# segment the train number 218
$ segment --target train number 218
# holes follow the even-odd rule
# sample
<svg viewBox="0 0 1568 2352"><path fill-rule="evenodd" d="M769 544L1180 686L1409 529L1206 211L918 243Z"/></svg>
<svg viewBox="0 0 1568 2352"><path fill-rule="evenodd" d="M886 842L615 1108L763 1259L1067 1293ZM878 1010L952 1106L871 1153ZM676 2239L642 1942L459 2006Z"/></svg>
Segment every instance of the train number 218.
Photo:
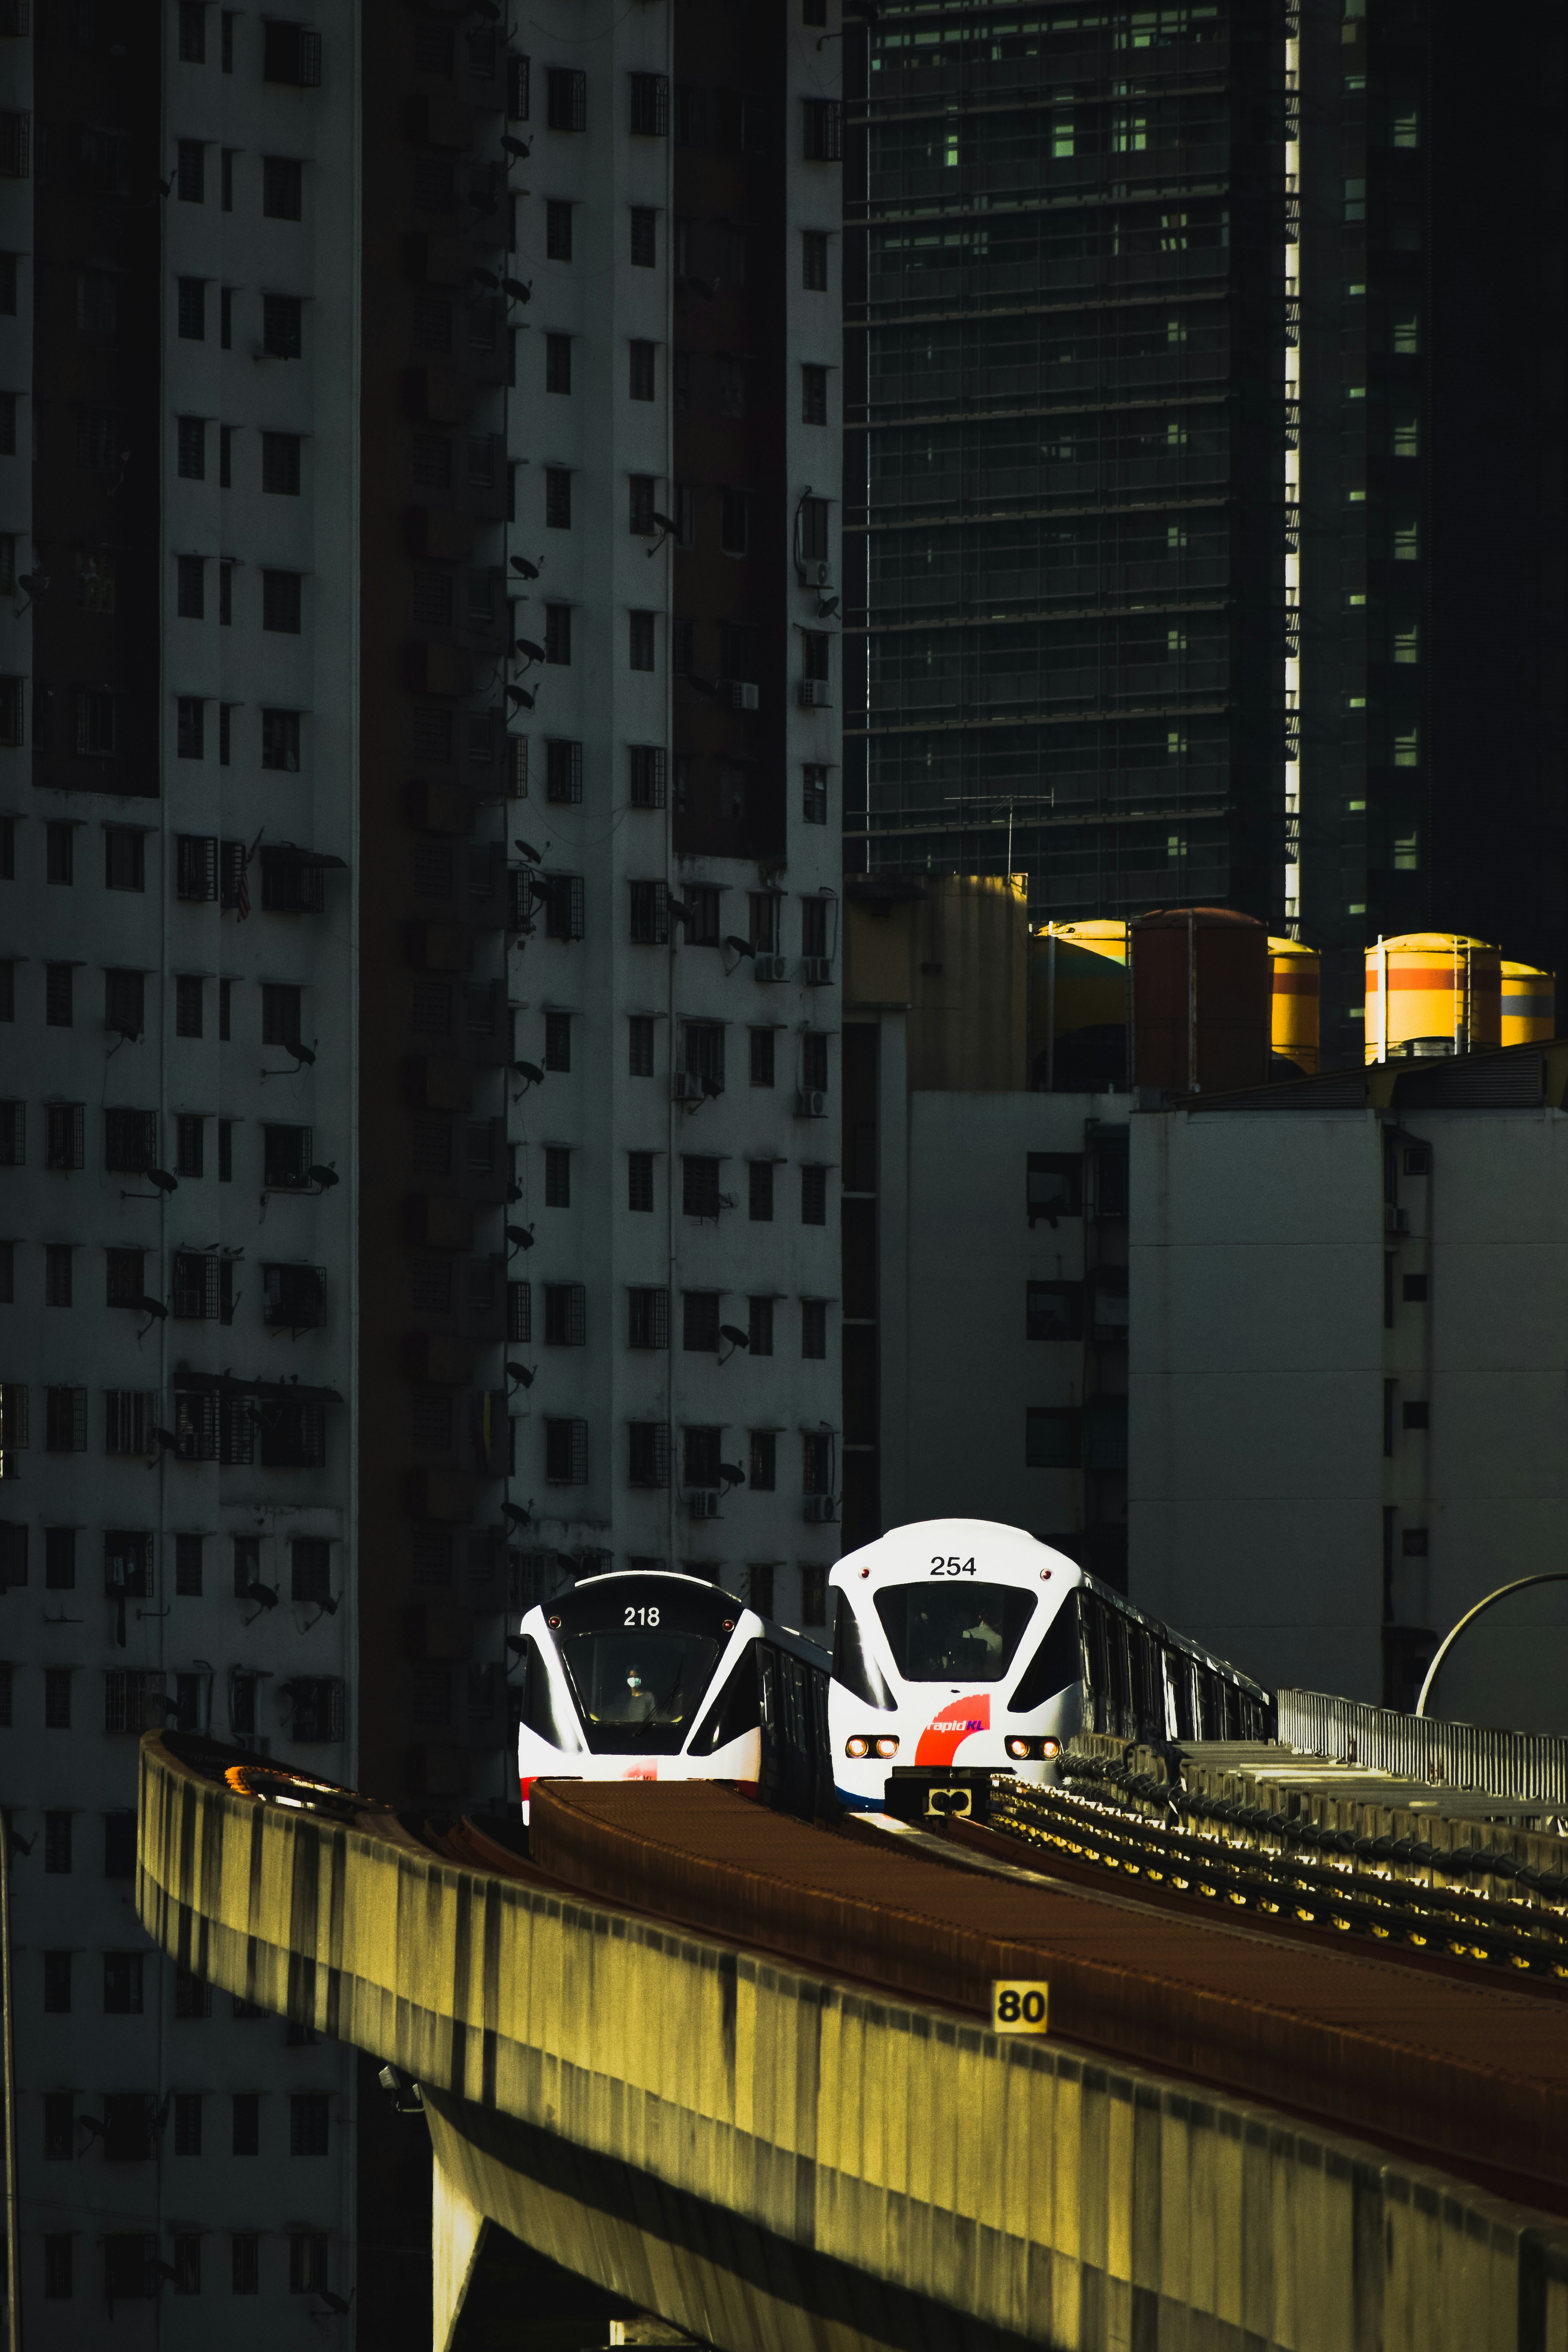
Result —
<svg viewBox="0 0 1568 2352"><path fill-rule="evenodd" d="M932 1577L965 1574L975 1575L975 1560L973 1557L963 1560L955 1556L932 1556L930 1573Z"/></svg>
<svg viewBox="0 0 1568 2352"><path fill-rule="evenodd" d="M624 1614L624 1624L628 1627L636 1625L657 1627L660 1622L660 1613L658 1605L642 1608L626 1606Z"/></svg>

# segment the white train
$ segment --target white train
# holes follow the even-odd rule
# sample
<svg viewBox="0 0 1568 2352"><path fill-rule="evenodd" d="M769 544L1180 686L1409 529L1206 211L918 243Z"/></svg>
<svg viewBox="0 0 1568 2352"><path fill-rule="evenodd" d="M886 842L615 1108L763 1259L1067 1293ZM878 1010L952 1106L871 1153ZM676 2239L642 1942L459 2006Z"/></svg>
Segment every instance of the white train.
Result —
<svg viewBox="0 0 1568 2352"><path fill-rule="evenodd" d="M533 1780L540 1777L658 1780L716 1778L752 1786L765 1801L808 1818L832 1809L833 1776L828 1744L828 1654L703 1580L668 1571L637 1570L595 1575L522 1617L518 1769L525 1821Z"/></svg>
<svg viewBox="0 0 1568 2352"><path fill-rule="evenodd" d="M1262 1738L1272 1732L1275 1706L1268 1692L1167 1626L1147 1617L1064 1556L1022 1530L983 1520L954 1518L903 1526L840 1560L829 1575L837 1597L828 1723L837 1799L847 1809L878 1808L894 1769L928 1766L1007 1769L1036 1782L1053 1780L1059 1746L1075 1731L1099 1729L1128 1739Z"/></svg>

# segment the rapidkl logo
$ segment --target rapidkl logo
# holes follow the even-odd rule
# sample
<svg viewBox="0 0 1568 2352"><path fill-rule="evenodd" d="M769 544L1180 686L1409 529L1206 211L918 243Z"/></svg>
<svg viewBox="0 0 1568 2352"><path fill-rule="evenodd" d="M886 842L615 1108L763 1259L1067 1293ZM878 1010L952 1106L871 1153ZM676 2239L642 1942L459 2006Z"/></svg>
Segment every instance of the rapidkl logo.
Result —
<svg viewBox="0 0 1568 2352"><path fill-rule="evenodd" d="M917 1765L944 1765L952 1762L957 1748L971 1735L990 1728L990 1696L988 1693L959 1698L939 1712L920 1736L914 1759Z"/></svg>

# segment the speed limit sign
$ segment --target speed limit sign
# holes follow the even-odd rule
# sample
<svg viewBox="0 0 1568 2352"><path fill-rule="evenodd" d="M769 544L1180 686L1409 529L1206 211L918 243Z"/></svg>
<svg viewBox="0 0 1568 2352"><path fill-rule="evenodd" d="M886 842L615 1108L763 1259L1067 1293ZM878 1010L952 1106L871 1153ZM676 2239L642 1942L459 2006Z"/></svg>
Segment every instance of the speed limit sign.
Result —
<svg viewBox="0 0 1568 2352"><path fill-rule="evenodd" d="M1048 1987L1047 1980L1003 1979L992 1981L992 2027L997 2032L1045 2034L1047 2031Z"/></svg>

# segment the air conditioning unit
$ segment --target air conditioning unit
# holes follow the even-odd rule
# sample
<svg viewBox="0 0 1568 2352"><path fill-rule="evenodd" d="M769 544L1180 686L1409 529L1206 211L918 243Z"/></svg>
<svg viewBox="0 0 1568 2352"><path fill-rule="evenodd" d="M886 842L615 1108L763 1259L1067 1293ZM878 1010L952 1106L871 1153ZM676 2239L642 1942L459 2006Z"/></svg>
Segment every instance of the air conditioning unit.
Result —
<svg viewBox="0 0 1568 2352"><path fill-rule="evenodd" d="M829 589L832 583L832 565L827 560L821 560L813 564L808 562L806 568L814 579L815 584L819 591Z"/></svg>
<svg viewBox="0 0 1568 2352"><path fill-rule="evenodd" d="M674 1075L672 1088L673 1097L677 1102L700 1101L703 1099L702 1081L698 1074L688 1072L679 1072Z"/></svg>
<svg viewBox="0 0 1568 2352"><path fill-rule="evenodd" d="M832 977L832 960L826 957L805 957L801 961L801 979L807 986L822 986L829 983Z"/></svg>
<svg viewBox="0 0 1568 2352"><path fill-rule="evenodd" d="M831 686L827 680L803 679L798 682L798 703L802 709L816 709L830 707Z"/></svg>
<svg viewBox="0 0 1568 2352"><path fill-rule="evenodd" d="M717 1519L720 1515L721 1490L696 1489L689 1492L686 1499L689 1516L694 1519Z"/></svg>
<svg viewBox="0 0 1568 2352"><path fill-rule="evenodd" d="M754 975L757 981L771 983L782 982L787 979L787 958L777 954L758 952L753 959Z"/></svg>
<svg viewBox="0 0 1568 2352"><path fill-rule="evenodd" d="M804 1516L806 1523L820 1524L831 1523L835 1520L836 1500L829 1494L805 1496Z"/></svg>
<svg viewBox="0 0 1568 2352"><path fill-rule="evenodd" d="M719 699L734 711L756 711L759 708L759 689L755 683L745 681L720 680L718 689Z"/></svg>
<svg viewBox="0 0 1568 2352"><path fill-rule="evenodd" d="M796 1100L796 1116L804 1118L826 1118L828 1108L828 1097L826 1091L812 1089L798 1089Z"/></svg>

